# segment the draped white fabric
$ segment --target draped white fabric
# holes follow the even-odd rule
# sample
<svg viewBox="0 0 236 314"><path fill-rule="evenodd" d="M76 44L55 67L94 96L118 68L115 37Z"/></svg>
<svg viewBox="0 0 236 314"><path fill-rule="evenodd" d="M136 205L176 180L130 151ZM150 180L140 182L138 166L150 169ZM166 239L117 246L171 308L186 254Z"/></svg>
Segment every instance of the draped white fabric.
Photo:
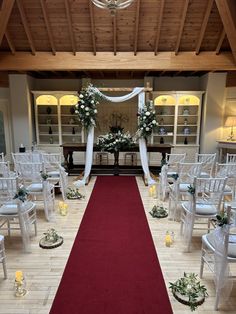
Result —
<svg viewBox="0 0 236 314"><path fill-rule="evenodd" d="M83 179L78 181L74 182L75 186L79 187L85 184L88 177L91 171L92 164L93 158L93 154L94 132L94 127L91 127L88 131L87 143L86 148L86 155L84 175ZM145 101L145 95L143 87L138 87L134 88L132 92L124 96L112 97L105 95L98 90L95 86L93 92L98 94L103 98L111 102L123 102L128 100L138 95L138 108L141 109L144 107ZM140 137L139 142L139 146L141 162L144 173L148 183L150 185L156 182L151 178L149 170L146 143L144 139Z"/></svg>

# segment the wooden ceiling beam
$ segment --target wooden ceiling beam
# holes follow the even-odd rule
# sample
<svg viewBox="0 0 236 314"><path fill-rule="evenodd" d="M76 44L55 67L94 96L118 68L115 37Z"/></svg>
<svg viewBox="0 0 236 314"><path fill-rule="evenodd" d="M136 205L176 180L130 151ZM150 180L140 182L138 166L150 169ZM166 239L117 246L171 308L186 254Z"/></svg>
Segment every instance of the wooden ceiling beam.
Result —
<svg viewBox="0 0 236 314"><path fill-rule="evenodd" d="M112 20L113 28L113 45L114 55L116 55L117 51L117 13L113 16Z"/></svg>
<svg viewBox="0 0 236 314"><path fill-rule="evenodd" d="M71 43L73 54L76 55L76 46L74 34L73 30L72 21L71 15L70 8L68 0L64 0L64 2L66 10L67 23L68 23L69 32Z"/></svg>
<svg viewBox="0 0 236 314"><path fill-rule="evenodd" d="M94 17L93 6L92 2L89 0L89 5L90 19L91 31L92 37L93 53L95 56L96 54L96 44L95 29Z"/></svg>
<svg viewBox="0 0 236 314"><path fill-rule="evenodd" d="M165 0L161 0L160 7L158 15L159 16L158 21L157 29L156 33L155 46L154 53L156 56L158 51L159 45L160 36L162 21L163 17L164 7Z"/></svg>
<svg viewBox="0 0 236 314"><path fill-rule="evenodd" d="M226 33L235 61L236 63L236 4L235 0L215 0L216 2L217 7Z"/></svg>
<svg viewBox="0 0 236 314"><path fill-rule="evenodd" d="M30 46L32 54L35 55L36 53L36 52L33 40L30 29L29 25L27 21L27 19L23 5L21 0L16 0L17 4L20 14L22 23L24 27L25 32Z"/></svg>
<svg viewBox="0 0 236 314"><path fill-rule="evenodd" d="M207 25L211 11L214 0L208 0L207 6L205 12L205 13L201 27L195 51L196 54L199 54L201 45L203 40L204 35L206 30Z"/></svg>
<svg viewBox="0 0 236 314"><path fill-rule="evenodd" d="M175 49L175 54L177 55L179 50L181 39L183 31L184 26L187 13L189 2L189 0L185 0L185 1L182 14L179 30Z"/></svg>
<svg viewBox="0 0 236 314"><path fill-rule="evenodd" d="M140 10L140 0L137 0L136 10L135 23L134 40L134 55L137 55L138 39L139 22Z"/></svg>
<svg viewBox="0 0 236 314"><path fill-rule="evenodd" d="M8 44L13 55L15 54L15 47L13 42L10 36L8 31L6 31L5 34L5 36L7 40Z"/></svg>
<svg viewBox="0 0 236 314"><path fill-rule="evenodd" d="M9 53L0 52L0 70L20 70L63 71L71 71L75 70L80 71L112 70L117 71L143 71L213 71L211 70L220 71L236 70L236 66L231 52L223 52L217 56L214 51L212 52L207 52L203 51L201 54L197 55L192 52L181 52L176 56L174 52L159 52L156 57L152 52L139 52L135 57L133 52L119 52L115 57L113 52L98 52L96 57L86 52L81 52L74 56L69 52L59 52L54 56L49 52L37 52L36 57L26 52L17 52L14 56Z"/></svg>
<svg viewBox="0 0 236 314"><path fill-rule="evenodd" d="M2 3L0 13L0 46L3 38L6 31L8 22L15 2L15 0L3 0Z"/></svg>
<svg viewBox="0 0 236 314"><path fill-rule="evenodd" d="M46 0L40 0L41 7L43 14L44 19L46 28L47 30L49 40L53 55L57 54L56 53L56 52L53 36L51 26L50 24L48 15L46 6L45 1Z"/></svg>
<svg viewBox="0 0 236 314"><path fill-rule="evenodd" d="M222 44L226 34L224 28L223 29L220 35L216 48L215 53L218 54L219 54Z"/></svg>

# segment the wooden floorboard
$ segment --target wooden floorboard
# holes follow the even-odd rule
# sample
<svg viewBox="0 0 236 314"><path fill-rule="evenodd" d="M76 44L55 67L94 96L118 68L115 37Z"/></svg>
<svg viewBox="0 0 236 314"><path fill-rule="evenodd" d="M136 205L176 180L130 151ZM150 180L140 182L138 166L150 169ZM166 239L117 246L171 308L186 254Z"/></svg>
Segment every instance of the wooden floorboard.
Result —
<svg viewBox="0 0 236 314"><path fill-rule="evenodd" d="M6 237L6 242L5 244L7 257L8 279L4 281L1 266L0 264L0 314L48 314L52 303L66 263L87 204L88 199L79 201L66 201L69 205L69 211L67 217L60 216L57 210L60 197L57 197L56 208L56 216L55 221L50 223L46 222L43 211L38 210L38 236L32 238L32 253L26 255L22 251L22 245L20 237L16 234L10 238ZM200 234L194 237L192 253L184 253L184 248L179 233L179 223L167 219L157 220L150 216L149 211L156 201L148 195L148 187L145 186L141 177L137 177L137 181L144 205L147 218L160 262L167 288L170 281L172 282L182 276L184 271L199 273L201 239ZM61 247L51 250L44 250L39 248L38 243L44 232L51 227L55 228L64 238L64 243ZM214 300L215 293L212 274L206 269L202 283L206 285L209 295L206 301L195 313L204 314L213 314ZM14 296L14 278L16 270L21 270L25 273L27 282L28 293L24 298L19 299ZM216 313L236 313L236 283L230 298L222 304L220 310ZM169 292L169 294L174 313L179 314L191 313L189 308L177 302ZM164 238L167 230L175 232L175 243L169 248L164 246ZM96 178L92 177L87 187L89 195L92 191ZM70 176L69 180L72 182L74 178Z"/></svg>

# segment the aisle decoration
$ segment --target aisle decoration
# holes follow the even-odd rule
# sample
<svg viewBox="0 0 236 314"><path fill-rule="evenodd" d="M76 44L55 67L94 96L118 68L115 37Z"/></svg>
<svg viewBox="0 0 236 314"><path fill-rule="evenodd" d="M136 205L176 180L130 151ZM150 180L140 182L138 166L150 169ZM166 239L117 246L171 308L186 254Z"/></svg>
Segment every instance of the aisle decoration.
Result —
<svg viewBox="0 0 236 314"><path fill-rule="evenodd" d="M44 237L40 239L39 246L42 248L47 249L51 249L59 247L63 242L63 237L59 236L54 228L51 228L47 230L48 231L44 233Z"/></svg>
<svg viewBox="0 0 236 314"><path fill-rule="evenodd" d="M155 129L157 129L158 123L156 119L156 116L154 108L153 103L152 101L148 101L143 107L144 108L139 108L138 114L138 129L136 134L138 138L142 137L146 139L150 136Z"/></svg>
<svg viewBox="0 0 236 314"><path fill-rule="evenodd" d="M82 199L86 197L80 193L78 188L73 188L69 187L67 190L66 195L67 199Z"/></svg>
<svg viewBox="0 0 236 314"><path fill-rule="evenodd" d="M22 297L26 295L27 291L26 286L26 282L22 271L20 270L19 270L15 272L15 296L18 297Z"/></svg>
<svg viewBox="0 0 236 314"><path fill-rule="evenodd" d="M203 303L205 299L208 295L206 287L203 284L202 286L200 281L198 281L197 275L194 273L184 273L184 277L180 278L176 282L172 283L170 281L170 288L175 298L181 303L189 306L191 310L191 311L195 311L199 305Z"/></svg>
<svg viewBox="0 0 236 314"><path fill-rule="evenodd" d="M79 98L78 102L75 106L75 114L76 114L79 121L86 130L89 130L91 126L96 126L97 106L99 103L99 99L101 98L95 90L96 89L92 86L94 85L89 84L86 88L82 89L79 94Z"/></svg>
<svg viewBox="0 0 236 314"><path fill-rule="evenodd" d="M168 216L168 214L167 209L166 209L162 206L154 205L151 211L149 212L152 217L155 218L164 218Z"/></svg>

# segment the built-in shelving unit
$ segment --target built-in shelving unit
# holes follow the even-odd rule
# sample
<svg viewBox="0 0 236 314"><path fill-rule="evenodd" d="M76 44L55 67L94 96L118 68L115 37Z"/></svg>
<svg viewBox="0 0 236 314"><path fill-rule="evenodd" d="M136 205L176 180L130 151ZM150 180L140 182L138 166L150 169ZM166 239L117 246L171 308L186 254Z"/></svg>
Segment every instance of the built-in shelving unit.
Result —
<svg viewBox="0 0 236 314"><path fill-rule="evenodd" d="M202 98L203 92L199 91L190 92L188 91L180 91L176 92L153 92L153 99L158 123L159 123L157 131L152 135L151 142L154 143L164 143L173 145L172 151L178 153L183 152L187 152L187 159L192 160L196 152L198 152L199 148L200 119Z"/></svg>
<svg viewBox="0 0 236 314"><path fill-rule="evenodd" d="M84 133L82 127L79 125L75 115L74 109L74 105L78 102L78 96L73 93L75 92L52 92L34 91L35 115L36 135L37 141L37 145L43 149L51 151L54 149L48 149L48 147L59 148L61 144L65 143L69 143L78 142L76 143L84 142Z"/></svg>

